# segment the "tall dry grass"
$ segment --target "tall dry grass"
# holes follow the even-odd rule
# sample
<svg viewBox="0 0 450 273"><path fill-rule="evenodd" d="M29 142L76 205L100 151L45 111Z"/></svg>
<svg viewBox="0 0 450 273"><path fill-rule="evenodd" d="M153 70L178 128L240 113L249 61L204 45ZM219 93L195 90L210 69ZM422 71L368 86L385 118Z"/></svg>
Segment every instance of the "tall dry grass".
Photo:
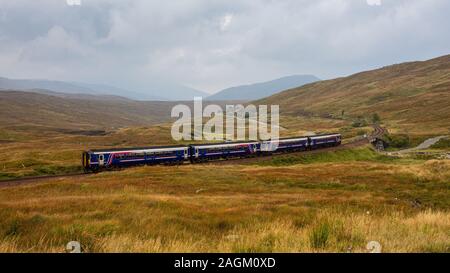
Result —
<svg viewBox="0 0 450 273"><path fill-rule="evenodd" d="M380 241L384 252L449 252L450 238L450 161L390 160L369 157L366 150L355 150L351 155L343 153L345 160L341 162L334 160L342 154L332 155L330 163L323 157L311 157L305 162L296 159L286 162L269 162L263 166L255 165L204 165L169 167L164 166L135 168L117 172L108 172L86 177L65 178L17 187L0 188L0 252L64 252L68 241L80 241L85 252L365 252L368 241Z"/></svg>
<svg viewBox="0 0 450 273"><path fill-rule="evenodd" d="M413 215L406 215L402 213L397 213L374 217L369 214L345 214L332 210L328 210L319 213L314 221L307 223L298 219L294 220L285 218L270 222L255 222L241 225L222 233L216 233L212 236L204 236L194 233L189 236L177 236L177 234L168 234L149 238L138 234L113 234L95 239L87 244L81 240L84 252L145 252L150 253L173 252L320 252L356 252L360 253L369 252L366 248L368 242L377 241L381 244L383 252L450 252L450 213L427 210ZM3 238L0 242L0 252L64 252L64 244L58 247L53 244L50 239L41 238L35 245L27 247L20 245L17 238Z"/></svg>

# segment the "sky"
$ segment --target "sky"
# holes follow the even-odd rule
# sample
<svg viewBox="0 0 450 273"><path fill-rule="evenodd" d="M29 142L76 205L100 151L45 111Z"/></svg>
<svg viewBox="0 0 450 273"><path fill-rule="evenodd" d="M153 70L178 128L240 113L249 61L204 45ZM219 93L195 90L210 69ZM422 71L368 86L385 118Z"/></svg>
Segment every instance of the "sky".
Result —
<svg viewBox="0 0 450 273"><path fill-rule="evenodd" d="M450 1L446 0L206 0L177 0L169 1L137 0L83 0L77 5L78 0L0 0L0 76L14 78L33 78L108 84L131 90L142 90L156 83L167 82L179 84L212 93L231 86L264 81L295 74L312 74L322 79L329 79L404 61L425 60L450 53Z"/></svg>

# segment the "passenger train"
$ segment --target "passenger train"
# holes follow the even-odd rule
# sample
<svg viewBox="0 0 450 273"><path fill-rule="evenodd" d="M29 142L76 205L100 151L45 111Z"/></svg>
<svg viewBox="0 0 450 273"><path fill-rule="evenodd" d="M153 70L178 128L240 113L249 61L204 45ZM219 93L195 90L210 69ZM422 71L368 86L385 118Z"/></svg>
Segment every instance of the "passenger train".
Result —
<svg viewBox="0 0 450 273"><path fill-rule="evenodd" d="M128 148L104 149L84 151L82 155L82 162L85 172L95 172L107 169L119 168L140 165L169 164L197 163L209 161L233 158L241 158L291 152L310 150L341 145L341 134L326 134L321 135L298 137L267 141L254 141L202 144L193 144L185 146L171 146Z"/></svg>

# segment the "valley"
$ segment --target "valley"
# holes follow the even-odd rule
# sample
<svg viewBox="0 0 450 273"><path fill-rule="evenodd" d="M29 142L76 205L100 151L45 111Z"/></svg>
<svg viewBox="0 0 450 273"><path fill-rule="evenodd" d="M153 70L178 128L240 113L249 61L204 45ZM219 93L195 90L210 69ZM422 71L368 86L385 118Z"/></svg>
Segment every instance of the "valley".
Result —
<svg viewBox="0 0 450 273"><path fill-rule="evenodd" d="M385 252L450 252L450 160L436 156L409 153L399 156L389 153L416 146L427 139L449 134L450 107L449 92L449 56L444 56L430 61L397 65L333 80L322 81L282 92L254 103L257 104L279 104L281 111L280 123L282 136L295 136L317 133L340 132L346 143L370 134L373 125L379 123L389 131L385 140L391 144L385 153L378 152L369 144L311 153L286 154L263 159L176 166L144 166L83 176L47 178L38 182L1 186L2 181L33 176L48 176L81 172L81 151L88 149L186 144L172 140L170 110L177 102L135 101L123 98L106 98L98 99L14 90L0 92L0 252L64 252L67 242L75 240L81 242L83 252L368 252L366 246L369 241L378 241ZM437 154L449 153L448 139L443 138L426 149Z"/></svg>

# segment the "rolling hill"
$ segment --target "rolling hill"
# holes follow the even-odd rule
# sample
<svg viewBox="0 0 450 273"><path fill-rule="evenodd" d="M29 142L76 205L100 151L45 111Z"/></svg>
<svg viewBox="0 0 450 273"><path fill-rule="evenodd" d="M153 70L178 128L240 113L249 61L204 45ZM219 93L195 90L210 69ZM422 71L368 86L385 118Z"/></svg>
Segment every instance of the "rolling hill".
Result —
<svg viewBox="0 0 450 273"><path fill-rule="evenodd" d="M319 80L317 77L310 75L293 75L266 82L244 85L228 88L208 97L207 100L252 100L264 98L284 90L296 87L299 87L309 83L315 82Z"/></svg>
<svg viewBox="0 0 450 273"><path fill-rule="evenodd" d="M280 104L281 115L296 116L313 115L334 118L356 119L359 115L368 119L376 112L381 118L382 122L386 123L391 127L403 132L430 133L450 133L450 55L425 61L411 62L393 65L370 71L359 73L346 77L312 83L299 88L294 88L255 102L257 104Z"/></svg>
<svg viewBox="0 0 450 273"><path fill-rule="evenodd" d="M150 125L170 120L170 110L174 103L172 102L148 102L128 100L115 97L107 100L108 96L101 99L92 99L93 95L85 95L77 97L66 97L60 94L55 95L51 93L45 94L41 93L18 91L0 91L0 127L31 126L38 126L54 128L81 129L108 129L129 126L141 126Z"/></svg>
<svg viewBox="0 0 450 273"><path fill-rule="evenodd" d="M378 114L390 130L422 134L449 134L450 128L450 55L426 61L398 64L356 74L346 77L312 83L301 87L287 90L264 99L254 101L255 104L279 104L282 116L292 118L319 117L337 121L342 120L352 121L362 117L369 121L374 113ZM111 128L150 125L170 121L170 110L177 102L136 101L117 96L56 93L48 90L35 90L31 92L4 90L0 92L0 127L23 125L44 126L58 128Z"/></svg>
<svg viewBox="0 0 450 273"><path fill-rule="evenodd" d="M0 94L0 128L19 128L38 127L52 130L56 129L105 130L137 126L149 126L174 121L171 117L171 108L180 103L193 107L193 101L137 101L118 96L104 95L72 94L62 93L45 90L34 90L30 91L16 90L2 90ZM223 107L227 104L241 103L237 101L219 101L214 103Z"/></svg>

